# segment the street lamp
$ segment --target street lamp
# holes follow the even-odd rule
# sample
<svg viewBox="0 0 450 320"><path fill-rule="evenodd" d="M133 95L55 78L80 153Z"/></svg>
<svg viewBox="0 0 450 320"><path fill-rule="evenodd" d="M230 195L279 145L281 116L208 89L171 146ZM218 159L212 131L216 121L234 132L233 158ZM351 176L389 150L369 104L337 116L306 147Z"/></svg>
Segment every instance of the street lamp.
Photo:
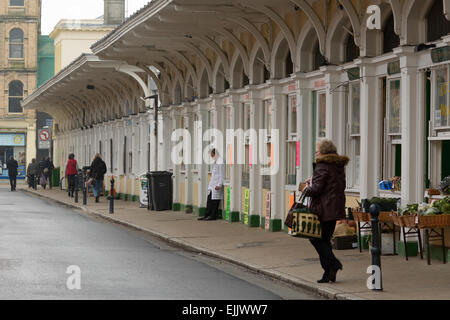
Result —
<svg viewBox="0 0 450 320"><path fill-rule="evenodd" d="M148 100L153 99L154 101L154 114L155 128L154 132L155 138L155 171L158 171L158 106L158 101L159 97L158 94L156 94L154 95L148 96L143 98L144 100Z"/></svg>

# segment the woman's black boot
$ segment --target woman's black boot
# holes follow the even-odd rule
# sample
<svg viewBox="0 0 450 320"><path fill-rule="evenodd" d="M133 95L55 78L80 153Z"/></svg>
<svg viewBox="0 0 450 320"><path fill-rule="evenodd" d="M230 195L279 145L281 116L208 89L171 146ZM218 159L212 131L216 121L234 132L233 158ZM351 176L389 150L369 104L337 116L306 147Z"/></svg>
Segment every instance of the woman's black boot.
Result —
<svg viewBox="0 0 450 320"><path fill-rule="evenodd" d="M336 277L338 270L343 270L343 267L341 263L339 261L335 266L331 267L329 273L329 280L334 283L336 282Z"/></svg>
<svg viewBox="0 0 450 320"><path fill-rule="evenodd" d="M317 280L317 283L328 283L330 280L329 276L329 272L327 271L325 271L322 278L323 279Z"/></svg>

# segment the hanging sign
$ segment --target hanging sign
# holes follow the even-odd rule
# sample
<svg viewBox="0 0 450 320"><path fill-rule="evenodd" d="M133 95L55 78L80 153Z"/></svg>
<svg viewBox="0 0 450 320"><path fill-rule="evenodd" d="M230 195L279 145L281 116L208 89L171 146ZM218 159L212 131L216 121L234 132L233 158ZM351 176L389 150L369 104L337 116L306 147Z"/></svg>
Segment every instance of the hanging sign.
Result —
<svg viewBox="0 0 450 320"><path fill-rule="evenodd" d="M388 64L387 71L388 75L399 74L401 72L400 65L400 60L398 60L393 62L392 62Z"/></svg>
<svg viewBox="0 0 450 320"><path fill-rule="evenodd" d="M300 143L298 140L296 143L296 167L300 167Z"/></svg>
<svg viewBox="0 0 450 320"><path fill-rule="evenodd" d="M360 79L360 68L358 67L354 68L352 68L347 70L347 74L349 79L349 81L354 81Z"/></svg>
<svg viewBox="0 0 450 320"><path fill-rule="evenodd" d="M450 46L446 46L444 47L436 48L431 50L431 55L432 61L433 63L437 63L444 62L450 60Z"/></svg>

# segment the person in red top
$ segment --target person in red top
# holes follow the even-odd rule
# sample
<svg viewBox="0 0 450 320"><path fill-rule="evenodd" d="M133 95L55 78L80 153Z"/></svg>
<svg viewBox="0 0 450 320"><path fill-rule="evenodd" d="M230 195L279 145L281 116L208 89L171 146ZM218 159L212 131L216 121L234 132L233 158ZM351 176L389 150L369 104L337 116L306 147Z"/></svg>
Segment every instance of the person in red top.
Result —
<svg viewBox="0 0 450 320"><path fill-rule="evenodd" d="M71 153L68 158L65 174L66 178L66 181L68 181L68 193L69 197L74 197L74 194L76 182L76 177L78 173L78 168L77 161L73 158L75 158L75 154Z"/></svg>

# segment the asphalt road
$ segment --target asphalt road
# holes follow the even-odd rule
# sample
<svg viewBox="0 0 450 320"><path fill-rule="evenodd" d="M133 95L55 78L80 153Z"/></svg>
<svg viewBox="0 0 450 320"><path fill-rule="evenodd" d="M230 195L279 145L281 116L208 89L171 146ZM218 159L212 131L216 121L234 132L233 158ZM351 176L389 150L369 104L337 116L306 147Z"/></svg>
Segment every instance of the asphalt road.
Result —
<svg viewBox="0 0 450 320"><path fill-rule="evenodd" d="M21 192L11 192L5 188L0 188L0 299L95 299L106 300L113 299L214 300L219 299L230 300L319 299L309 293L251 273L239 267L172 247L142 232L138 232L35 197ZM69 290L67 284L69 278L69 286L76 287L78 282L82 288ZM71 265L75 268L66 273Z"/></svg>

